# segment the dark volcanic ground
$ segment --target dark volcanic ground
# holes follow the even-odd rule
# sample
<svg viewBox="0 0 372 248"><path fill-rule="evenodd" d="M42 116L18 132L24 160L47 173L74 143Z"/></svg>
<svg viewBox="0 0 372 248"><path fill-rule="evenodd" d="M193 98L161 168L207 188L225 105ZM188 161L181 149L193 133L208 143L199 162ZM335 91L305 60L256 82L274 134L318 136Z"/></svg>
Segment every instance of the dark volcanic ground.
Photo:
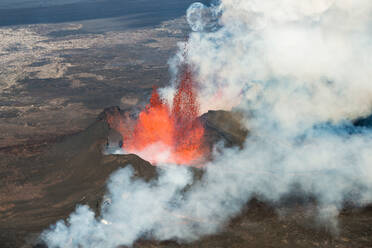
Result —
<svg viewBox="0 0 372 248"><path fill-rule="evenodd" d="M43 147L32 152L23 151L0 157L0 162L6 166L1 167L1 173L2 179L0 187L0 247L39 247L37 238L40 232L58 220L66 218L75 208L77 204L87 204L99 214L100 206L105 189L105 183L112 172L121 167L130 165L134 167L136 177L148 180L156 178L157 174L155 167L135 155L103 155L103 150L110 132L116 132L109 129L105 119L105 111L92 125L82 132L64 138L52 144L47 144ZM139 240L133 247L322 247L371 247L372 241L372 208L359 209L353 208L347 208L339 215L339 234L334 234L326 225L319 225L315 217L315 206L313 201L290 197L282 202L274 204L260 201L259 197L250 201L238 216L225 225L220 233L203 238L199 241L187 244L172 240L160 242L149 240ZM238 115L220 111L213 111L201 116L206 129L206 142L214 142L223 139L227 145L240 146L247 132L240 128ZM199 169L195 169L196 181L204 173Z"/></svg>
<svg viewBox="0 0 372 248"><path fill-rule="evenodd" d="M0 247L32 247L40 231L59 220L68 216L78 204L88 204L98 212L108 177L115 169L131 164L137 172L138 177L149 179L156 176L156 169L147 162L134 155L117 156L111 155L105 156L102 152L109 130L102 118L96 119L105 107L118 106L122 109L139 108L147 101L153 85L164 86L169 81L167 61L177 48L177 42L185 40L189 29L183 17L176 18L184 13L186 6L192 1L170 0L153 1L145 0L138 1L122 0L92 1L86 6L80 1L71 0L69 5L20 6L11 10L0 9L0 223ZM242 213L225 226L221 232L190 244L179 244L175 241L160 242L139 240L134 247L372 247L372 209L345 209L340 216L340 235L334 235L314 221L311 203L298 202L276 206L253 199ZM211 144L223 138L228 145L242 145L244 132L240 132L230 113L222 112L211 112L201 117L207 129L207 141Z"/></svg>

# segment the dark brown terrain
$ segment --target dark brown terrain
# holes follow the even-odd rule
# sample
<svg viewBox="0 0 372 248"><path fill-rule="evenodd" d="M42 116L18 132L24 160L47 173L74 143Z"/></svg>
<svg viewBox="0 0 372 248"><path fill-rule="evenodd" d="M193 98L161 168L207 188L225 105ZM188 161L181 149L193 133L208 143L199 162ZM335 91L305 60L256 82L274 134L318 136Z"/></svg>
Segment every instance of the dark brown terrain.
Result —
<svg viewBox="0 0 372 248"><path fill-rule="evenodd" d="M153 85L164 86L169 81L167 60L177 49L177 42L185 40L189 30L184 18L169 20L156 25L139 25L134 16L124 17L113 17L100 20L93 19L58 23L6 26L0 28L0 228L0 248L27 247L36 247L38 234L58 220L67 218L78 204L87 204L98 213L106 187L106 182L112 172L121 167L132 165L138 177L149 179L156 177L156 168L136 155L104 155L102 151L111 132L105 120L104 109L110 106L118 106L123 110L139 110L148 100ZM346 208L339 216L339 234L335 234L315 222L313 202L305 202L290 198L280 205L259 201L259 197L248 202L246 208L225 226L221 232L189 244L180 244L174 241L139 240L133 247L341 247L372 247L372 208ZM221 140L228 146L242 146L248 132L239 125L240 114L220 111L212 111L200 117L206 129L206 142L211 145ZM145 22L149 22L149 13Z"/></svg>
<svg viewBox="0 0 372 248"><path fill-rule="evenodd" d="M116 132L108 128L104 111L94 123L85 130L77 134L65 137L54 143L47 143L39 147L31 146L17 152L13 150L1 158L1 163L8 165L1 168L2 178L0 195L1 199L0 212L0 247L36 247L38 234L43 230L60 219L66 218L75 208L77 204L87 204L99 214L100 205L105 191L105 184L111 173L121 167L132 165L135 170L135 176L148 180L156 178L157 172L154 166L135 155L103 155L103 150L110 132ZM339 217L340 223L340 233L335 235L324 227L317 224L311 210L315 208L313 203L297 201L284 203L277 206L254 199L249 202L241 214L226 224L222 232L203 238L199 241L189 244L181 244L171 240L161 242L155 241L141 240L136 243L134 247L371 247L372 237L372 208L358 209L349 208L343 211ZM239 146L247 133L238 123L239 115L221 111L211 111L201 117L206 128L206 138L209 143L218 140L224 140L227 145Z"/></svg>

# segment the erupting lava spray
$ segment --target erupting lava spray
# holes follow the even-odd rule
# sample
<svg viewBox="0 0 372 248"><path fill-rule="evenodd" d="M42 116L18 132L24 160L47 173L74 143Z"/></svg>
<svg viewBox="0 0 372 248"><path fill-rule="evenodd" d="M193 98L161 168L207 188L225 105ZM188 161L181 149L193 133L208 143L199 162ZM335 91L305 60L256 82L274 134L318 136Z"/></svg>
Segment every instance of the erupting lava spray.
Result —
<svg viewBox="0 0 372 248"><path fill-rule="evenodd" d="M198 118L199 108L195 83L192 78L192 73L187 67L181 76L179 85L171 106L160 97L155 86L150 100L150 102L143 111L139 114L138 119L133 125L126 123L120 119L115 121L116 125L112 125L113 121L109 121L110 125L120 132L123 138L123 149L127 152L135 153L139 154L153 163L162 162L181 164L191 164L199 162L203 157L206 150L203 146L203 142L204 128ZM151 148L151 152L146 152ZM153 154L155 150L158 154Z"/></svg>

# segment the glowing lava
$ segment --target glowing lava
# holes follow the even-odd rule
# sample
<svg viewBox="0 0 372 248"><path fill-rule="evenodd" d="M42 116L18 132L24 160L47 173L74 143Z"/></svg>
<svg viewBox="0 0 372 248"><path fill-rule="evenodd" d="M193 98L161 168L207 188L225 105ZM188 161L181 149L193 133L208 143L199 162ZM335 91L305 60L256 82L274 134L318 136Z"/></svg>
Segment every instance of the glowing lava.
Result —
<svg viewBox="0 0 372 248"><path fill-rule="evenodd" d="M154 89L149 103L143 111L139 114L138 119L133 125L124 120L119 120L113 128L120 132L123 138L123 148L126 152L135 153L139 155L153 163L163 162L181 164L193 164L198 162L202 159L205 152L203 145L204 128L198 118L199 110L199 105L197 101L196 90L192 78L191 72L187 69L182 77L177 91L173 99L172 108L163 100L160 97L156 89Z"/></svg>

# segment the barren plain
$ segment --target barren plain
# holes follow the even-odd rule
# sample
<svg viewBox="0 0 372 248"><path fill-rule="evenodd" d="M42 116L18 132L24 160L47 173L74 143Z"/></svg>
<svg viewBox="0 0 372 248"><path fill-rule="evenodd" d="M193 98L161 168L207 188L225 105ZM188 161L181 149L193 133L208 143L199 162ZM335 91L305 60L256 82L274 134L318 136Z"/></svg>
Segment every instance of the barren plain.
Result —
<svg viewBox="0 0 372 248"><path fill-rule="evenodd" d="M167 60L176 51L177 42L185 39L187 26L183 18L163 23L155 27L151 27L94 33L85 30L85 25L89 28L94 25L107 25L101 22L119 22L123 20L86 21L86 23L40 24L12 27L0 28L0 33L2 41L0 45L0 103L0 129L3 130L0 135L0 149L8 149L13 146L22 146L80 131L87 127L102 109L109 106L117 105L123 108L140 103L151 91L153 85L162 86L168 82L168 71Z"/></svg>

